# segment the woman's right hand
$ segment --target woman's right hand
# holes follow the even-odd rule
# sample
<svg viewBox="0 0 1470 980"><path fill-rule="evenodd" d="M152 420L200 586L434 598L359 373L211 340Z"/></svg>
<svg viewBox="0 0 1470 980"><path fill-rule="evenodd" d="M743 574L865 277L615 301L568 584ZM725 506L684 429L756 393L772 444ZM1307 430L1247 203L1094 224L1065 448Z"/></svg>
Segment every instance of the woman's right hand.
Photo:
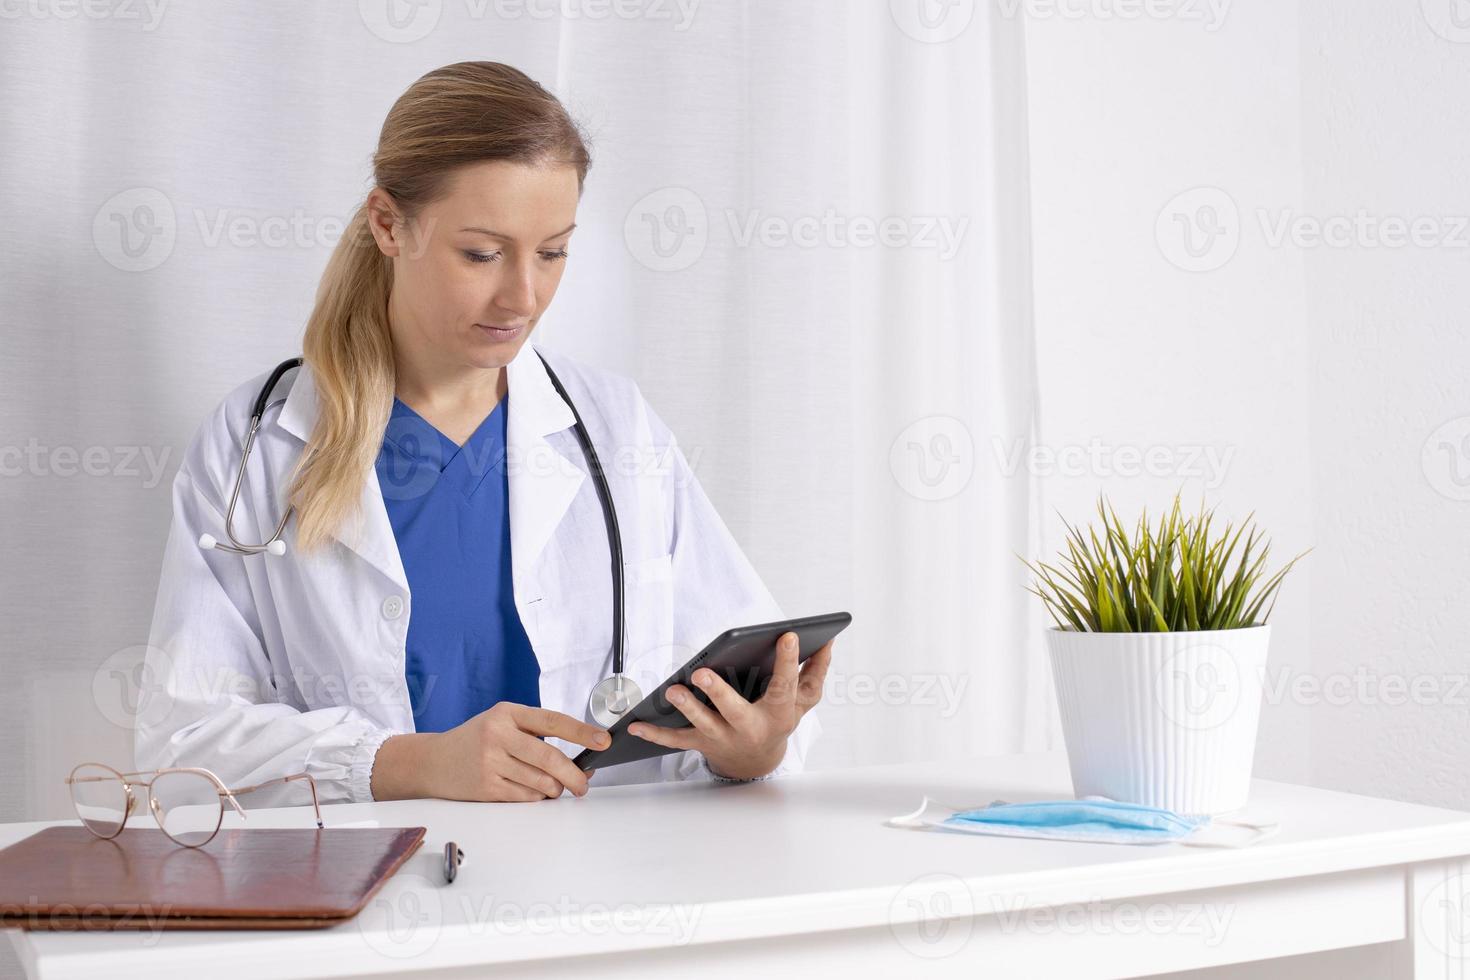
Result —
<svg viewBox="0 0 1470 980"><path fill-rule="evenodd" d="M568 788L577 796L585 795L592 772L584 773L562 752L538 736L553 736L593 749L605 749L611 742L606 730L553 710L502 701L447 732L393 735L382 743L376 755L370 780L374 799L435 798L476 801L533 801L558 797Z"/></svg>

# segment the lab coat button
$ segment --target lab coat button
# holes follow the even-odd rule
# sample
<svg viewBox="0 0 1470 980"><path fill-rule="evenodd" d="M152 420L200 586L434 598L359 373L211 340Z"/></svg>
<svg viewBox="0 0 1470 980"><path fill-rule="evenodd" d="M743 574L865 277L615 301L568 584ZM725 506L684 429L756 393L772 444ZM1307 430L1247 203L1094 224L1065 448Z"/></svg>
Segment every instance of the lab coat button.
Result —
<svg viewBox="0 0 1470 980"><path fill-rule="evenodd" d="M388 619L396 619L403 613L404 603L402 597L397 595L391 595L384 600L382 604L381 609L383 616Z"/></svg>

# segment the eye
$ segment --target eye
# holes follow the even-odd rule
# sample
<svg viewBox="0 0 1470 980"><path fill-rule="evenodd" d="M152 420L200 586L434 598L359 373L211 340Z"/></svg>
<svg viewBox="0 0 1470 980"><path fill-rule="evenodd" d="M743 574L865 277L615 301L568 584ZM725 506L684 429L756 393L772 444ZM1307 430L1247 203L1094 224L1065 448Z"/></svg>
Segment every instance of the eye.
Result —
<svg viewBox="0 0 1470 980"><path fill-rule="evenodd" d="M497 262L500 258L500 253L482 253L471 251L463 251L464 256L470 261L479 264ZM555 251L544 251L539 254L546 262L553 262L567 259L569 252L563 248Z"/></svg>

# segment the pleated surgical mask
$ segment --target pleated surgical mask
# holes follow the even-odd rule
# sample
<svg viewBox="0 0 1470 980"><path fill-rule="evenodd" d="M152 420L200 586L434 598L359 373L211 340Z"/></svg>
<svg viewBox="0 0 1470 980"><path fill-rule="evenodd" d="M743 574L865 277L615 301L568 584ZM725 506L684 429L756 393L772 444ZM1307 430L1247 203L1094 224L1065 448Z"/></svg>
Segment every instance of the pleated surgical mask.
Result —
<svg viewBox="0 0 1470 980"><path fill-rule="evenodd" d="M927 798L916 812L887 821L889 826L950 831L973 834L1101 843L1146 844L1177 842L1194 845L1190 838L1213 821L1209 815L1184 815L1165 809L1121 802L1095 796L1078 799L1012 803L1000 800L982 808L950 809ZM1278 824L1215 819L1213 823L1252 831L1244 840L1237 831L1217 840L1199 841L1199 846L1220 847L1248 846L1276 832Z"/></svg>
<svg viewBox="0 0 1470 980"><path fill-rule="evenodd" d="M1168 810L1092 797L1083 799L1013 803L998 802L982 808L957 811L943 822L997 835L1095 842L1139 844L1179 840L1211 822L1209 817L1181 815Z"/></svg>

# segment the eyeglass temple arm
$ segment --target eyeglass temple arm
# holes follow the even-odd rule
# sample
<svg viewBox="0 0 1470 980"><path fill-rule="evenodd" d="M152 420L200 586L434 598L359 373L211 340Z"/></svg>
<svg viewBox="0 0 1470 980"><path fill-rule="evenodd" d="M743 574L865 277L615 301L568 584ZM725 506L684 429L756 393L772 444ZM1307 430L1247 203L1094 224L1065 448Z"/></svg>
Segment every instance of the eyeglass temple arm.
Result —
<svg viewBox="0 0 1470 980"><path fill-rule="evenodd" d="M68 775L63 782L68 785L76 783L118 780L130 785L137 784L137 781L131 780L127 777L140 776L151 776L156 775L162 770L144 770L118 773L109 768L105 775L94 775L80 776ZM89 763L83 765L95 765L100 766L101 764Z"/></svg>
<svg viewBox="0 0 1470 980"><path fill-rule="evenodd" d="M316 821L318 829L325 829L321 816L314 779L307 773L298 773L290 775L276 778L260 783L249 786L226 791L226 795L237 811L244 817L245 815L235 800L234 795L247 793L276 784L305 779L311 792Z"/></svg>

